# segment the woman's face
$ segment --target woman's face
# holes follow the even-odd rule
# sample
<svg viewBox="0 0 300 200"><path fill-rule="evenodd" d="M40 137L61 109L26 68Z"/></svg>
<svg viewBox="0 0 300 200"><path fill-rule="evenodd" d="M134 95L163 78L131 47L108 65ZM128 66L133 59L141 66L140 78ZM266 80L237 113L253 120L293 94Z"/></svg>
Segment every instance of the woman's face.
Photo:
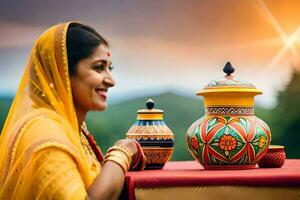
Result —
<svg viewBox="0 0 300 200"><path fill-rule="evenodd" d="M106 98L107 100L107 93L109 88L114 86L115 83L111 75L111 67L110 52L107 46L101 44L94 50L93 54L86 58L80 60L76 66L76 70L75 74L70 77L73 97L74 105L77 111L79 109L86 112L90 110L98 110L102 111L106 109L107 105Z"/></svg>

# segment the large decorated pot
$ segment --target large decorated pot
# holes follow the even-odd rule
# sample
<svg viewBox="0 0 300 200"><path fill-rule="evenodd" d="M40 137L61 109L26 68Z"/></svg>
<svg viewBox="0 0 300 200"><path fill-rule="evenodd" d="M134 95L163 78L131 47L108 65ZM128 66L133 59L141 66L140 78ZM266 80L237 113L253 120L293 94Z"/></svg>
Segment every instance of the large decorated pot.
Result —
<svg viewBox="0 0 300 200"><path fill-rule="evenodd" d="M257 163L266 153L271 140L271 133L269 128L266 123L254 115L254 96L261 94L263 93L248 82L239 80L232 75L234 69L228 61L223 70L227 75L223 78L212 81L200 91L196 94L204 97L205 115L193 123L188 130L186 137L189 150L194 158L200 162L205 169L246 169L255 168Z"/></svg>
<svg viewBox="0 0 300 200"><path fill-rule="evenodd" d="M135 123L131 126L126 135L129 139L136 139L140 143L147 160L146 159L146 164L145 169L161 169L164 165L171 157L173 153L174 147L174 135L170 129L163 120L164 114L163 110L159 109L154 109L155 104L153 100L149 99L146 103L147 109L141 109L137 111L137 119Z"/></svg>

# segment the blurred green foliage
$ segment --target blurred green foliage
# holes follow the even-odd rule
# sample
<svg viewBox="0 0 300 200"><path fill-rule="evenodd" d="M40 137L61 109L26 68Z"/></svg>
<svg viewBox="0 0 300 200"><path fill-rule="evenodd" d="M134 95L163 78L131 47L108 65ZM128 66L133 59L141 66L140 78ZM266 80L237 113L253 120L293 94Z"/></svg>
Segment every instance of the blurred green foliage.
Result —
<svg viewBox="0 0 300 200"><path fill-rule="evenodd" d="M2 130L2 128L8 113L12 102L13 100L13 98L9 97L0 97L0 130Z"/></svg>
<svg viewBox="0 0 300 200"><path fill-rule="evenodd" d="M164 109L164 120L175 135L175 150L171 160L191 160L193 159L189 153L185 141L186 131L193 122L204 115L204 111L202 98L190 98L172 93L165 93L157 96L149 96L142 98L138 98L109 106L105 112L89 112L87 119L87 126L104 152L119 139L124 138L126 133L130 127L136 120L136 111L146 107L145 102L151 97L156 103L155 108ZM255 108L255 115L263 120L270 126L272 133L272 144L280 144L285 146L288 158L300 158L300 130L298 126L300 126L300 72L294 71L290 82L287 86L285 90L278 93L278 105L273 109L268 109L257 106ZM2 130L2 125L6 117L12 99L2 97L0 100L0 127Z"/></svg>
<svg viewBox="0 0 300 200"><path fill-rule="evenodd" d="M284 90L279 92L277 98L277 106L272 110L270 112L272 116L270 116L270 124L272 132L272 144L280 144L284 145L287 153L287 158L300 158L300 71L294 70L292 74L291 79L289 83Z"/></svg>

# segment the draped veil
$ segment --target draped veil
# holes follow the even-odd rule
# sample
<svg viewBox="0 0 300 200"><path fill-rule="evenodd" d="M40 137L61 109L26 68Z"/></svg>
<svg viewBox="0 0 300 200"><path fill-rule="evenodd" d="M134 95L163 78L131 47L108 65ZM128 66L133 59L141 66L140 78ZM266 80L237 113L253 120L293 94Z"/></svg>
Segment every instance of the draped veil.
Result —
<svg viewBox="0 0 300 200"><path fill-rule="evenodd" d="M70 23L63 23L54 26L45 31L37 40L32 50L21 81L3 128L0 138L0 199L25 199L33 197L31 187L34 180L35 168L31 167L34 162L36 156L45 149L55 149L68 154L75 163L80 174L85 188L88 188L94 177L90 172L88 164L88 159L80 142L80 138L78 124L73 102L68 69L66 41L66 37L67 29ZM55 177L48 171L43 178L46 181ZM55 185L51 190L56 191ZM48 163L40 163L45 166Z"/></svg>

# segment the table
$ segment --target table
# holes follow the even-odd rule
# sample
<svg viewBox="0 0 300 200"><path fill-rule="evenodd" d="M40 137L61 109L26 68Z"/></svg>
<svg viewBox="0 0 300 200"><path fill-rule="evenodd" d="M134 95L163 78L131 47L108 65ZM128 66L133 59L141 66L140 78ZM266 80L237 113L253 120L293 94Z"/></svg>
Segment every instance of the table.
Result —
<svg viewBox="0 0 300 200"><path fill-rule="evenodd" d="M186 199L190 200L197 199L205 199L209 200L220 199L241 199L245 200L250 199L284 199L288 200L293 199L300 199L300 159L287 159L282 168L259 168L247 170L204 170L202 166L196 161L186 161L168 162L162 170L147 170L140 172L128 172L125 181L126 182L121 199L137 200L180 199Z"/></svg>

